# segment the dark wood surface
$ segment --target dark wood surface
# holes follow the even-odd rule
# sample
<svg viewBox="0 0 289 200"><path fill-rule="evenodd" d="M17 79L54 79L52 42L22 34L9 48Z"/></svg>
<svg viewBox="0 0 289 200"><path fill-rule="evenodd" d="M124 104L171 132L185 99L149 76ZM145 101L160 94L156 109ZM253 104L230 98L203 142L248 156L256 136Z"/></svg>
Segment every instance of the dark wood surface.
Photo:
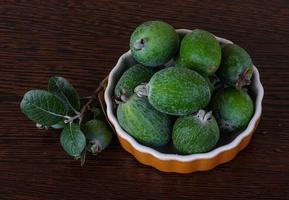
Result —
<svg viewBox="0 0 289 200"><path fill-rule="evenodd" d="M266 1L192 1L188 0L176 1L171 0L123 1L104 0L62 1L2 1L0 3L0 154L0 199L42 200L71 199L178 199L182 197L192 199L289 199L289 43L289 1L282 0ZM262 120L249 146L232 161L207 172L201 172L184 175L172 173L163 173L139 163L121 148L116 138L107 150L97 157L89 156L84 167L65 154L59 143L59 132L38 130L32 122L26 119L19 109L19 103L23 94L28 90L35 88L45 88L49 77L53 75L60 75L69 79L83 96L90 95L97 85L110 71L121 54L128 49L129 37L134 28L142 22L154 19L165 20L176 28L200 28L208 30L219 36L232 40L248 50L260 72L265 91Z"/></svg>

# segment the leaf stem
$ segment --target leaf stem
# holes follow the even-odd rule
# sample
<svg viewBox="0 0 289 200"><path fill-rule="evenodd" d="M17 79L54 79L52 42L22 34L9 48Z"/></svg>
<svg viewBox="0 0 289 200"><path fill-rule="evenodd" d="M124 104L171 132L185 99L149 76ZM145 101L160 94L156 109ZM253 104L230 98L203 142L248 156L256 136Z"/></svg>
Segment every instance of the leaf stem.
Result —
<svg viewBox="0 0 289 200"><path fill-rule="evenodd" d="M86 104L82 107L80 112L77 112L75 116L72 117L68 117L64 122L66 123L70 123L77 119L79 119L79 123L80 125L83 119L84 115L84 114L89 108L90 104L95 100L97 99L97 96L98 94L104 86L105 82L105 80L104 80L99 84L98 88L96 88L92 95L90 97Z"/></svg>
<svg viewBox="0 0 289 200"><path fill-rule="evenodd" d="M70 123L71 123L76 119L80 118L80 113L72 117L68 117L65 121L64 119L64 123L67 123L65 124Z"/></svg>

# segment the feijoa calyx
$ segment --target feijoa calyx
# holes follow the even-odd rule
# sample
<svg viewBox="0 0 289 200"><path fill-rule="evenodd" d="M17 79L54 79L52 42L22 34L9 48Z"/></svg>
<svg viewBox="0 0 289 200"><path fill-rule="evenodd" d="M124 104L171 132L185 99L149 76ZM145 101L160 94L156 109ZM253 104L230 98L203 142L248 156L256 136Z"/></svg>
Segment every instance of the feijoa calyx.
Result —
<svg viewBox="0 0 289 200"><path fill-rule="evenodd" d="M147 95L150 104L157 110L164 113L172 115L186 115L195 112L204 107L209 103L211 95L210 87L208 83L201 75L194 71L186 68L176 67L170 67L159 71L154 74L147 85L143 88L138 86L135 90L136 93L142 95ZM146 92L142 91L146 89Z"/></svg>
<svg viewBox="0 0 289 200"><path fill-rule="evenodd" d="M164 64L170 60L174 55L177 51L179 46L179 37L177 33L174 28L170 25L164 22L160 21L148 21L138 26L132 34L130 40L130 48L133 56L136 61L144 65L153 67L158 66Z"/></svg>
<svg viewBox="0 0 289 200"><path fill-rule="evenodd" d="M197 114L179 117L175 123L173 128L172 139L174 147L178 153L182 154L186 154L201 153L207 152L213 148L217 143L219 139L220 135L218 125L214 117L211 112L205 112L204 110L200 110Z"/></svg>
<svg viewBox="0 0 289 200"><path fill-rule="evenodd" d="M228 132L239 131L247 126L253 114L254 105L252 100L249 95L245 91L236 89L231 87L232 88L228 88L218 91L213 97L211 103L211 108L216 118L220 128L224 132Z"/></svg>
<svg viewBox="0 0 289 200"><path fill-rule="evenodd" d="M119 122L121 126L127 133L133 137L139 142L147 146L157 147L166 145L170 139L171 131L171 122L170 118L166 115L154 109L149 103L146 97L140 97L134 94L125 102L119 103L117 110L117 117Z"/></svg>
<svg viewBox="0 0 289 200"><path fill-rule="evenodd" d="M182 39L180 47L180 56L182 60L181 64L186 63L186 66L203 74L209 76L213 75L219 67L221 60L221 47L214 35L207 31L202 30L196 29L189 33Z"/></svg>
<svg viewBox="0 0 289 200"><path fill-rule="evenodd" d="M148 82L153 74L154 74L155 70L151 68L146 67L140 64L137 64L131 67L126 70L118 81L115 87L114 93L116 98L119 99L120 99L121 95L124 94L129 97L130 96L134 93L134 88L142 83Z"/></svg>
<svg viewBox="0 0 289 200"><path fill-rule="evenodd" d="M234 86L239 89L246 85L249 85L253 72L253 65L252 60L249 54L242 48L235 44L227 44L222 47L222 59L220 67L218 71L217 70L217 74L222 81L229 85Z"/></svg>

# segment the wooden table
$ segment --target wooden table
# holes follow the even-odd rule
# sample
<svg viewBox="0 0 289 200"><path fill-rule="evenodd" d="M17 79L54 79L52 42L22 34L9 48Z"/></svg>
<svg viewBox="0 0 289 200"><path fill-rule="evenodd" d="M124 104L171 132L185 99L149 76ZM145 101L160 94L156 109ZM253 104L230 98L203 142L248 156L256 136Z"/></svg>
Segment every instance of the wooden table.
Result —
<svg viewBox="0 0 289 200"><path fill-rule="evenodd" d="M0 1L0 8L0 127L0 199L43 200L72 199L178 199L182 197L193 199L289 199L289 53L289 2L284 0L264 1L192 1L188 0L176 1L169 0L161 1L154 0L142 1L85 0L81 1L52 1ZM20 112L19 103L25 91L35 88L46 88L48 78L53 75L62 75L73 83L82 96L90 95L100 82L110 71L121 54L128 49L129 37L134 28L142 22L154 19L165 20L176 28L199 28L208 30L217 35L231 40L248 50L260 72L265 91L262 120L249 146L232 161L207 172L201 172L184 175L161 172L141 164L121 148L116 138L107 150L96 157L88 156L86 164L83 168L62 150L59 141L59 132L39 130Z"/></svg>

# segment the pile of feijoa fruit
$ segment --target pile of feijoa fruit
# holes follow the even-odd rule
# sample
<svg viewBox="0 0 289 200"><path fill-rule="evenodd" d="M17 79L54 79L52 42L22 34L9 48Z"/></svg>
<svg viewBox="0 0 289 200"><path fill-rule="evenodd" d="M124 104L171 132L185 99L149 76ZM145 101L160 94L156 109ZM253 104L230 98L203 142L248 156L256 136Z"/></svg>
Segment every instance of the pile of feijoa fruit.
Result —
<svg viewBox="0 0 289 200"><path fill-rule="evenodd" d="M243 130L248 124L253 114L254 107L253 102L246 90L253 74L253 63L247 52L236 44L222 44L208 31L197 29L181 37L172 26L162 21L148 21L137 27L132 34L130 40L131 53L137 64L128 68L119 79L114 89L115 100L118 105L116 113L119 123L124 130L141 144L152 147L159 147L172 144L176 153L185 155L190 154L207 152L213 149L223 135L231 135ZM169 68L166 63L174 63Z"/></svg>

